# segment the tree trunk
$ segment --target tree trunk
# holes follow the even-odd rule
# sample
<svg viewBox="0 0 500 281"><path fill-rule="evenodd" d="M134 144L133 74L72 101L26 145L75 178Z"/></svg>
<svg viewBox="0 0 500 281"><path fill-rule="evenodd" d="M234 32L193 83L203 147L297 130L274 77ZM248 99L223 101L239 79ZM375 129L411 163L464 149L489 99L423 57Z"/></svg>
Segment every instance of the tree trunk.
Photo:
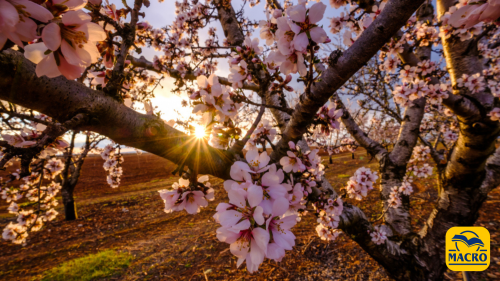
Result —
<svg viewBox="0 0 500 281"><path fill-rule="evenodd" d="M64 210L65 216L65 220L69 221L78 219L77 218L77 214L76 205L73 196L74 186L67 185L63 185L63 187L61 191L63 200Z"/></svg>

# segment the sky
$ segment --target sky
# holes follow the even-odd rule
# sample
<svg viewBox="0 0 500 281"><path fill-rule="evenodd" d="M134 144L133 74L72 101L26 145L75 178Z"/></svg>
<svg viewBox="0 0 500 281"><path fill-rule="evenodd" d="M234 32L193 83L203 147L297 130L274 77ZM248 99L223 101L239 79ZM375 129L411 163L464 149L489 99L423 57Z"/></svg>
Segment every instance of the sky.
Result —
<svg viewBox="0 0 500 281"><path fill-rule="evenodd" d="M153 106L157 106L159 111L162 113L161 117L165 120L177 119L179 115L173 111L178 110L182 118L190 115L192 110L190 107L181 107L180 105L182 100L188 100L187 95L183 94L179 95L172 93L171 90L175 81L173 78L166 78L161 83L161 87L157 87L154 93L155 96L152 101ZM144 7L140 10L146 14L145 18L140 18L140 21L147 21L155 28L160 28L172 23L175 18L175 1L168 0L161 3L156 0L151 0L151 4L149 8ZM264 10L265 6L263 2L251 9L247 3L245 7L245 16L253 21L265 20L266 18ZM335 9L331 8L328 2L323 0L327 7L323 20L320 23L331 38L329 31L329 18L339 16L342 9ZM141 55L134 52L131 54L136 57L143 56L152 62L154 55L162 55L162 52L158 52L151 48L143 47ZM223 77L227 77L229 70L228 59L219 59L218 68L216 74ZM224 35L219 21L215 21L210 25L217 28L217 34L222 44ZM243 2L240 0L233 0L232 3L235 10L241 9ZM296 82L297 74L290 85L296 90L300 90L303 86ZM109 4L115 4L118 9L124 7L120 0L109 0ZM206 29L199 33L201 43L208 37ZM84 140L84 136L79 136L75 142L79 145L83 145ZM251 36L260 38L260 30L258 27ZM266 42L261 40L261 46ZM103 146L110 142L103 142ZM315 3L311 2L308 7ZM128 17L125 21L129 21Z"/></svg>
<svg viewBox="0 0 500 281"><path fill-rule="evenodd" d="M168 78L162 82L163 88L155 91L155 97L152 101L154 106L158 106L162 113L162 117L167 120L177 117L175 113L173 113L173 109L179 109L179 104L182 99L187 99L187 96L180 97L169 90L173 87L174 79ZM175 17L175 1L170 0L160 3L156 0L152 0L149 8L142 9L146 14L145 19L154 27L159 28L171 23ZM266 19L264 8L264 3L261 3L251 9L247 3L245 7L245 15L251 20L257 21ZM340 10L331 8L327 1L323 1L327 6L324 18L320 23L329 34L329 18L340 15ZM228 59L219 59L218 69L216 74L226 78L229 73ZM135 56L144 55L147 59L152 60L155 54L162 54L151 48L143 48L143 52L139 55L135 54ZM221 42L224 37L223 31L219 21L215 21L213 24L217 29L218 36ZM232 3L235 10L239 10L242 5L242 1L238 0L233 0ZM207 37L207 32L200 32L200 42L204 42ZM293 79L292 87L299 90L302 86ZM260 38L260 28L257 28L252 36ZM109 2L121 7L121 1L113 0ZM191 110L184 107L183 115L189 114ZM261 45L264 45L265 41L261 40Z"/></svg>

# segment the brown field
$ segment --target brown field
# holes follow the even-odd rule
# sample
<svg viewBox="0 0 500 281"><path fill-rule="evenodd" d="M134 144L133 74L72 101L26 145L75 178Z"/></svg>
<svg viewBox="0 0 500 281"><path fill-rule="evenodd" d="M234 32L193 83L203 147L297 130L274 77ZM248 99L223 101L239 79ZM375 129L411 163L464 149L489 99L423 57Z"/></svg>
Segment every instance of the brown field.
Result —
<svg viewBox="0 0 500 281"><path fill-rule="evenodd" d="M177 179L171 173L175 167L171 162L150 154L136 155L125 155L123 184L117 189L112 189L105 183L105 174L102 168L103 160L99 157L89 157L85 163L80 181L75 190L79 219L71 222L64 221L62 215L48 224L39 232L31 234L26 248L0 240L0 280L40 280L45 271L66 261L108 249L115 249L131 253L134 257L130 266L105 280L354 280L390 280L384 270L344 233L334 242L328 243L319 239L314 230L316 222L313 216L306 216L292 231L297 236L296 247L279 263L267 260L261 266L258 274L249 275L244 267L236 268L236 258L230 254L228 245L217 240L214 233L218 225L212 218L218 202L228 201L220 179L210 178L216 189L216 200L199 214L194 216L181 212L167 214L163 212L163 203L156 190L170 187ZM500 191L496 188L484 205L477 223L490 231L492 240L492 261L488 270L473 275L478 280L500 280L500 240L499 231ZM374 161L370 162L365 152L359 151L353 161L349 152L335 156L333 165L328 165L327 177L338 190L343 185L359 166L367 166L375 170L378 166ZM415 232L421 227L431 210L437 195L431 179L415 182L415 192L412 196L412 220ZM370 219L375 220L380 216L382 208L378 200L380 191L372 190L366 200L359 202L348 201L361 207ZM4 226L14 218L6 213L6 204L0 206L0 228ZM448 271L445 276L445 280L462 280L461 273Z"/></svg>

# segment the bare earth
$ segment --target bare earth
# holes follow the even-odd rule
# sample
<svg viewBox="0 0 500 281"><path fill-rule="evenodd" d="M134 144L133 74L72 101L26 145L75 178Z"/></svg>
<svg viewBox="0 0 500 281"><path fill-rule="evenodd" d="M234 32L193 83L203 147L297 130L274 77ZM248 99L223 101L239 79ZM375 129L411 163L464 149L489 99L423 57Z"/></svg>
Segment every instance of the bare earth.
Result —
<svg viewBox="0 0 500 281"><path fill-rule="evenodd" d="M214 233L218 226L212 218L218 203L227 199L220 179L210 178L216 189L216 200L199 214L194 216L181 212L167 214L163 212L163 203L156 190L168 188L178 179L170 174L175 167L171 162L150 154L138 155L125 155L124 174L120 188L112 189L105 183L105 174L102 168L103 160L99 157L89 157L85 163L80 181L75 190L79 219L72 222L66 222L61 215L37 233L31 235L26 247L11 244L1 240L0 245L0 280L39 280L43 272L65 261L112 248L132 253L135 257L130 267L107 280L355 280L390 280L384 270L354 242L343 233L335 242L328 243L319 239L314 230L316 223L313 215L305 217L292 231L297 237L295 250L289 251L281 263L267 260L260 267L259 274L249 275L244 267L236 268L236 258L230 254L228 245L217 240ZM492 240L492 261L488 270L473 274L477 280L500 280L500 190L496 189L483 206L477 225L486 227L490 232ZM334 165L328 165L327 175L333 186L339 189L359 166L367 166L373 169L378 168L374 160L370 162L364 151L356 152L356 159L352 160L349 152L335 156ZM431 210L437 194L430 180L415 182L415 192L412 196L412 211L414 230L420 229ZM359 205L371 219L376 220L383 210L378 200L380 191L372 190L366 200L359 202L346 201ZM0 227L4 227L13 217L6 213L4 200L0 206ZM444 280L462 280L461 273L448 271Z"/></svg>

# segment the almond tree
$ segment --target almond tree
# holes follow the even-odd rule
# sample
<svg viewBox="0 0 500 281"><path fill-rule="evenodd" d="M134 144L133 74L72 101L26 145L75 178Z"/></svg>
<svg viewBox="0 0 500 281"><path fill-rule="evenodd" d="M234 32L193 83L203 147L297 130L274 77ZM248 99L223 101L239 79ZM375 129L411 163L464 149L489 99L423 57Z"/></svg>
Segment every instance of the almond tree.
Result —
<svg viewBox="0 0 500 281"><path fill-rule="evenodd" d="M123 9L99 0L49 1L40 4L26 0L0 0L3 6L0 12L0 99L55 119L39 134L15 133L4 135L2 167L14 159L21 159L21 169L2 184L2 197L10 202L26 198L34 203L27 210L11 204L10 211L18 215L18 221L4 228L3 239L25 244L28 232L40 229L44 221L54 219L54 189L43 185L65 166L51 159L47 151L68 130L88 130L107 137L119 144L134 147L163 157L179 165L176 172L181 178L171 189L160 191L167 212L184 210L193 215L212 200L214 194L207 175L223 178L230 203L220 203L214 217L221 226L217 231L218 240L230 244L231 253L238 257L238 266L245 262L249 272L256 272L265 258L278 261L296 244L292 229L307 207L312 207L319 223L316 229L321 239L334 240L342 230L398 280L440 280L445 270L444 245L445 232L452 226L473 225L488 193L500 183L500 151L494 148L500 130L498 44L497 22L500 8L493 0L472 3L438 0L436 9L422 0L354 1L330 0L330 6L344 11L331 19L330 34L341 34L346 50L324 51L332 40L320 24L327 6L321 2L267 0L265 4L250 2L251 7L267 11L267 20L259 21L261 43L253 33L258 23L245 15L246 4L235 10L233 1L224 0L176 2L177 18L161 30L140 19L146 17L149 0L123 1ZM362 167L352 176L342 197L328 183L317 150L309 151L306 139L319 125L334 130L339 120L354 140L380 163L378 173ZM388 79L386 86L370 83L360 86L381 90L363 93L371 103L383 102L379 107L365 107L370 111L385 110L400 126L393 146L385 146L355 121L342 99L353 75L368 79ZM210 132L209 140L194 137L189 131L176 129L182 120L164 122L150 100L161 81L167 77L176 81L173 91L188 97L195 116L188 121ZM429 155L436 163L439 198L425 226L420 230L410 227L411 179L432 175L433 169L427 162ZM384 206L383 224L374 225L357 206L342 202L346 196L362 201L380 176L381 202ZM109 181L115 186L121 173L120 156L115 157L111 147L108 154ZM244 105L254 109L249 126L240 127L232 120L247 112L240 110ZM294 77L303 89L293 108L288 102ZM143 48L153 48L164 53L151 61L136 55ZM438 127L429 126L423 116L436 111L443 117ZM229 62L231 69L228 78L217 76L219 61ZM380 74L363 67L377 54ZM446 143L447 154L429 142ZM225 38L219 38L214 26L221 25ZM260 145L273 149L270 155L257 149ZM133 109L142 101L146 115ZM203 28L209 32L204 43L199 38ZM262 120L266 112L271 112L273 120ZM20 117L34 118L30 113Z"/></svg>
<svg viewBox="0 0 500 281"><path fill-rule="evenodd" d="M94 151L99 143L105 139L101 136L87 132L85 138L85 142L80 152L75 151L75 138L78 132L74 131L70 133L71 135L71 141L69 142L69 146L63 154L64 169L55 180L61 184L61 191L65 217L66 220L73 220L77 219L77 211L73 193L81 174L81 170L85 160L89 153L89 152Z"/></svg>

